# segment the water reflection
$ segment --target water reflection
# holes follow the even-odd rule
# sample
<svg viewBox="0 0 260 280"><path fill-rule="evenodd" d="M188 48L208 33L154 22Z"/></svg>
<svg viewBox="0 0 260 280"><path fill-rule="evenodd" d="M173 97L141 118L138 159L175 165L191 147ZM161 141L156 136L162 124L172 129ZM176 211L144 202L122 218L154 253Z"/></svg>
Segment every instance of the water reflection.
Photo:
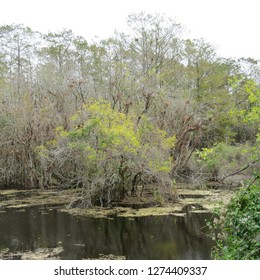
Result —
<svg viewBox="0 0 260 280"><path fill-rule="evenodd" d="M210 259L210 251L212 244L211 239L202 233L202 229L205 225L205 219L209 217L209 214L189 214L185 217L164 216L158 217L149 217L130 219L125 218L101 219L76 217L55 210L51 210L36 208L30 208L20 212L9 210L5 213L0 213L0 250L8 248L14 252L17 251L34 250L41 247L48 248L56 247L59 243L64 248L64 252L60 255L62 259L73 259L96 258L101 254L111 254L124 256L129 259Z"/></svg>

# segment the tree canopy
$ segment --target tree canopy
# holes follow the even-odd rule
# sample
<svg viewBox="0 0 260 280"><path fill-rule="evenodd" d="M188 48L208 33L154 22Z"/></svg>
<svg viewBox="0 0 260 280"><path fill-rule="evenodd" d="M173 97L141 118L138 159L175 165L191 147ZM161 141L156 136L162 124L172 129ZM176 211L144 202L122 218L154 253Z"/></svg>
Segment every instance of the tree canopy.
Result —
<svg viewBox="0 0 260 280"><path fill-rule="evenodd" d="M127 195L137 195L137 186L148 187L150 183L170 187L172 180L188 178L218 180L248 165L247 172L252 175L259 163L260 76L259 62L249 58L234 59L218 57L213 46L203 40L184 39L182 26L171 19L163 16L141 13L128 16L128 33L116 32L111 38L94 42L90 42L68 30L54 33L42 34L22 25L5 25L0 27L0 186L11 187L41 188L56 185L65 187L82 186L86 191L87 203L93 203L98 197L104 204ZM227 169L222 164L229 164Z"/></svg>

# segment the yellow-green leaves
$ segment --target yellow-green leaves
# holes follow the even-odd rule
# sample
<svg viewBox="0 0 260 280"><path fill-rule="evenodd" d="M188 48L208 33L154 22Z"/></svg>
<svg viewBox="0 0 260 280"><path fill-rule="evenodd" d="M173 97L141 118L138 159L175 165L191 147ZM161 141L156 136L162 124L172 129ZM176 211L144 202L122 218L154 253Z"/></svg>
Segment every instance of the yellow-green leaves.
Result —
<svg viewBox="0 0 260 280"><path fill-rule="evenodd" d="M234 109L229 112L230 116L235 116L239 118L242 122L249 123L254 123L259 124L260 116L260 89L256 82L251 79L249 79L245 81L244 86L244 91L247 95L247 97L245 101L244 108Z"/></svg>
<svg viewBox="0 0 260 280"><path fill-rule="evenodd" d="M87 118L83 125L82 130L87 131L90 140L94 137L98 149L103 150L105 149L111 152L126 152L135 153L137 148L140 146L139 140L136 133L133 120L122 113L116 111L112 109L110 104L106 101L102 100L96 100L84 106L84 110Z"/></svg>
<svg viewBox="0 0 260 280"><path fill-rule="evenodd" d="M212 153L214 152L213 148L202 148L202 149L201 151L197 151L196 153L200 159L205 160L207 160Z"/></svg>
<svg viewBox="0 0 260 280"><path fill-rule="evenodd" d="M143 172L149 174L149 176L167 176L172 168L172 159L170 156L170 150L174 147L176 139L175 136L168 137L165 131L157 128L144 116L137 126L136 117L129 114L128 115L113 109L108 101L102 99L98 100L91 100L79 111L70 118L71 122L69 130L62 127L56 127L56 136L51 145L46 145L46 147L39 148L39 153L56 155L62 152L62 159L66 152L70 155L67 160L74 160L69 157L75 157L80 164L87 168L85 175L89 177L96 173L98 176L102 176L102 172L111 172L111 174L119 174L116 176L122 176L122 170L124 170L126 178L130 178L139 172ZM87 175L90 169L91 175ZM128 183L131 184L131 179Z"/></svg>
<svg viewBox="0 0 260 280"><path fill-rule="evenodd" d="M42 145L38 145L40 146L37 146L35 150L36 154L40 157L45 158L48 156L48 148L47 150L46 146Z"/></svg>
<svg viewBox="0 0 260 280"><path fill-rule="evenodd" d="M127 194L137 195L138 185L147 185L155 182L160 183L160 187L170 181L169 175L173 167L173 163L171 152L175 144L175 136L168 137L166 131L159 129L145 116L137 123L136 115L126 114L113 109L108 101L101 99L99 100L89 100L82 109L72 116L66 128L60 126L56 128L55 138L41 146L37 147L37 153L44 166L46 172L48 168L53 172L58 169L57 176L61 176L61 180L77 186L82 185L86 191L85 198L89 204L96 203L100 203L106 205L110 204L113 200L123 199Z"/></svg>

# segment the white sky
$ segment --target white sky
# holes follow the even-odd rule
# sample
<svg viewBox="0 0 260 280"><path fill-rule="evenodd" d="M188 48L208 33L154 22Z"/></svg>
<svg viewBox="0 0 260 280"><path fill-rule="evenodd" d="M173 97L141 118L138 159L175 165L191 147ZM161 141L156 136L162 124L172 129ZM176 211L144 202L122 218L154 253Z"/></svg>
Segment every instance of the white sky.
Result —
<svg viewBox="0 0 260 280"><path fill-rule="evenodd" d="M249 57L260 59L260 0L124 0L32 0L1 0L0 11L0 24L22 23L40 32L57 31L66 28L71 29L75 34L84 36L86 39L91 41L96 36L100 38L105 38L113 34L115 29L122 31L125 25L127 15L135 12L146 11L150 13L163 13L170 17L175 19L191 31L189 38L203 38L212 44L216 46L219 54L226 57Z"/></svg>

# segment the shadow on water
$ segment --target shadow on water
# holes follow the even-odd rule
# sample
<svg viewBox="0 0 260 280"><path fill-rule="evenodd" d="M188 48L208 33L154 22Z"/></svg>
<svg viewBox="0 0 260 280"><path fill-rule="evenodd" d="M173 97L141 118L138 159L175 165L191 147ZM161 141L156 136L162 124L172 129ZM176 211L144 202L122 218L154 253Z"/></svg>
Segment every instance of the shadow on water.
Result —
<svg viewBox="0 0 260 280"><path fill-rule="evenodd" d="M210 251L213 244L211 239L205 233L205 220L210 218L212 214L206 213L189 213L184 217L169 216L147 217L143 217L131 219L118 217L111 219L104 218L100 219L85 217L77 217L61 212L55 209L51 210L35 207L26 209L22 211L8 210L4 213L0 213L0 251L8 247L11 252L22 251L32 251L39 248L52 248L60 245L65 249L60 255L60 259L75 259L98 258L99 254L109 255L110 254L124 256L128 259L195 259L210 259Z"/></svg>

